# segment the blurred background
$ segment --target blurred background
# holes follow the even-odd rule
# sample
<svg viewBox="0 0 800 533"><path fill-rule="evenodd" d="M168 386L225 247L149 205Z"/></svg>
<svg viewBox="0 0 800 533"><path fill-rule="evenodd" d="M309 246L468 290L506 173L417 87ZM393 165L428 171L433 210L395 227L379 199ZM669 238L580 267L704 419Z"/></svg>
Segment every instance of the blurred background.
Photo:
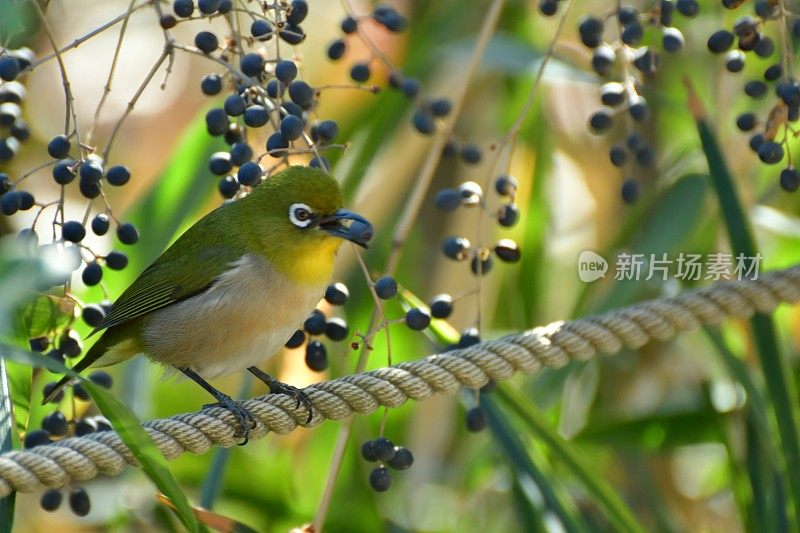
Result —
<svg viewBox="0 0 800 533"><path fill-rule="evenodd" d="M423 302L442 292L459 296L449 323L456 332L476 326L485 340L562 319L583 316L684 290L695 284L673 280L581 282L576 273L579 253L590 249L611 260L619 251L662 254L731 252L682 80L687 75L706 105L763 256L762 271L800 263L800 197L777 187L779 169L761 164L734 123L737 113L752 109L764 114L770 105L745 98L740 87L777 59L748 58L744 73L732 74L705 48L708 36L741 15L704 0L698 18L674 18L687 43L684 51L663 57L657 73L641 85L652 115L638 130L656 149L655 165L635 172L642 189L637 202L624 203L619 191L626 176L609 161L608 150L621 131L603 137L590 134L586 121L599 106L600 77L590 69L591 52L581 44L577 29L581 16L613 14L617 2L578 2L571 10L512 151L497 147L522 111L566 5L554 17L542 17L536 1L507 1L465 96L454 130L457 139L481 146L484 156L479 164L443 158L402 253L395 279ZM792 518L783 468L769 458L768 445L753 443L751 394L730 369L744 367L762 400L768 397L748 322L732 320L712 331L684 334L672 341L514 379L508 384L549 429L574 448L595 477L622 500L643 527L650 530L746 530ZM414 452L414 467L395 475L391 490L378 494L368 487L369 464L359 457L360 443L378 436L382 413L356 418L325 526L328 531L527 531L613 528L600 497L563 458L563 452L509 407L509 396L481 395L490 426L477 434L467 431L464 413L478 402L474 390L452 397L440 396L389 411L384 435ZM337 120L346 147L325 152L346 192L347 206L369 218L378 232L364 260L376 276L385 270L394 230L434 141L411 127L414 102L385 86L388 71L375 62L371 82L384 89L377 93L347 87L350 64L370 58L370 49L351 35L344 58L328 61L325 52L348 8L367 16L374 5L361 0L345 3L310 0L305 42L281 53L297 61L302 78L322 91L313 116ZM215 178L207 169L207 158L224 144L205 133L204 113L222 100L201 94L200 79L221 67L205 58L178 51L165 85L162 67L122 126L106 164L127 164L133 176L128 186L106 191L116 217L136 222L143 237L127 251L130 268L104 276L111 300L185 227L221 203ZM328 421L316 429L269 437L228 451L181 457L169 466L193 504L214 492L213 510L262 531L284 531L313 521L325 486L339 424ZM365 36L406 74L423 80L423 96L457 97L491 1L390 1L410 21L406 32L394 35L373 24L362 24ZM124 476L85 483L93 507L88 517L76 518L66 506L49 513L39 507L39 494L18 494L15 531L154 531L181 528L154 498L154 486L139 472L131 469ZM93 136L102 147L162 49L164 36L149 5L130 16L111 90ZM24 114L33 135L3 172L17 176L48 161L46 143L63 129L65 109L59 64L52 59L27 74ZM208 398L192 382L161 378L161 369L140 360L109 369L115 379L114 392L144 420L198 409ZM120 33L116 26L63 53L79 124L91 125ZM504 229L478 208L442 213L434 205L436 191L471 180L483 185L490 214L502 203L491 183L506 171L518 179L519 224ZM50 1L45 10L56 43L62 47L125 12L128 2ZM502 238L515 239L523 253L519 264L496 263L479 281L467 265L443 257L439 243L453 234L487 246ZM280 380L299 386L354 372L358 353L344 343L328 343L330 370L319 374L305 367L303 348L288 350L268 364ZM348 284L352 300L343 308L324 311L346 317L351 332L366 332L374 305L350 246L340 253L335 279ZM53 51L28 3L0 0L0 13L12 14L0 27L9 46L27 45L41 58ZM391 336L393 362L412 360L444 348L443 338L394 325ZM775 315L780 354L790 362L795 387L800 346L800 308L782 307ZM227 31L221 20L200 19L180 24L170 31L179 42L191 44L198 30ZM26 179L25 188L42 201L56 200L58 192L45 170ZM52 407L38 407L42 385L52 379L45 370L34 377L30 427L36 427ZM214 384L228 393L261 394L267 389L233 375ZM80 219L87 207L76 188L67 188L66 219ZM4 234L30 227L34 211L0 219ZM386 341L378 334L367 368L386 366ZM102 289L82 287L78 278L72 289L85 303L105 299ZM85 242L102 254L114 248L113 239L90 235ZM390 319L404 316L398 300L384 307ZM770 432L780 423L768 408L762 415ZM301 154L289 160L304 165L310 158ZM644 12L654 3L631 2ZM777 431L764 439L778 447ZM11 33L13 18L25 30ZM83 336L92 328L77 321Z"/></svg>

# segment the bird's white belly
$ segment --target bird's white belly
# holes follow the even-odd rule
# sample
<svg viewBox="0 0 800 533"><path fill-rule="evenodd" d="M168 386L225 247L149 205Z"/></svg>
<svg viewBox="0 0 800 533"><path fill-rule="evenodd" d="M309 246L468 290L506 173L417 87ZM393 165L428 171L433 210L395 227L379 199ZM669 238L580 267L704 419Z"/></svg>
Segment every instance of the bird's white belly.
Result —
<svg viewBox="0 0 800 533"><path fill-rule="evenodd" d="M164 309L155 312L144 327L142 339L147 355L156 361L180 368L189 368L207 380L235 372L257 364L276 353L299 327L322 297L324 287L298 285L273 268L263 259L254 255L245 255L224 272L207 291Z"/></svg>

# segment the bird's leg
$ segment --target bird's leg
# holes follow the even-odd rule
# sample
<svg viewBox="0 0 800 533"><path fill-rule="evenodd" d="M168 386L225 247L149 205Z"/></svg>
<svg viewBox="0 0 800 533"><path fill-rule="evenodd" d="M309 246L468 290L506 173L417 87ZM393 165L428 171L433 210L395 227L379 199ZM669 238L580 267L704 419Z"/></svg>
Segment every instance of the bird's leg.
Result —
<svg viewBox="0 0 800 533"><path fill-rule="evenodd" d="M187 368L182 368L180 371L206 390L217 400L217 404L208 404L203 406L204 408L219 407L226 409L232 413L240 425L240 429L233 435L236 437L243 437L244 441L239 445L245 445L248 441L249 431L256 426L255 419L248 410L244 408L240 402L234 400L229 396L216 389L207 382L195 372Z"/></svg>
<svg viewBox="0 0 800 533"><path fill-rule="evenodd" d="M305 424L310 422L313 415L312 404L308 396L301 390L296 387L286 384L276 379L254 366L251 366L246 369L259 379L268 385L271 394L283 394L295 398L297 408L302 403L308 411L308 417Z"/></svg>

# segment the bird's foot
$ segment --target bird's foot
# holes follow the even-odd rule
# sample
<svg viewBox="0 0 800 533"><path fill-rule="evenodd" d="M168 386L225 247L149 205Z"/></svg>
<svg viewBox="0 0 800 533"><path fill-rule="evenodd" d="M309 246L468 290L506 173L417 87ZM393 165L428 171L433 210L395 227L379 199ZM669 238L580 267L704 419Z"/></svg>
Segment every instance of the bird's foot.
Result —
<svg viewBox="0 0 800 533"><path fill-rule="evenodd" d="M270 376L256 367L249 367L248 370L260 380L267 384L270 390L270 394L281 394L289 396L296 400L296 407L300 407L301 403L308 411L308 416L305 423L307 424L311 421L313 414L313 410L312 403L307 394L300 389L282 382Z"/></svg>
<svg viewBox="0 0 800 533"><path fill-rule="evenodd" d="M217 403L204 405L204 408L221 407L231 412L237 420L239 427L234 433L234 437L245 439L238 445L242 446L248 443L250 430L256 427L256 421L252 414L239 402L224 394L220 394L219 396L215 396L218 401Z"/></svg>

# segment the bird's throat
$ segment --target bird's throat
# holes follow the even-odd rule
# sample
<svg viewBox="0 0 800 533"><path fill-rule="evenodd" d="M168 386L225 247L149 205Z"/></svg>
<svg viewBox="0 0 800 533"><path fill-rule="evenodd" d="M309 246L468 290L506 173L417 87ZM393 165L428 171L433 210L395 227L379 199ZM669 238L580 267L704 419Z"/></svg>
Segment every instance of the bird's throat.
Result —
<svg viewBox="0 0 800 533"><path fill-rule="evenodd" d="M290 253L280 253L268 258L277 270L298 284L312 286L323 286L330 281L332 273L335 255L342 241L333 237L328 237L311 242L293 245L294 250Z"/></svg>

